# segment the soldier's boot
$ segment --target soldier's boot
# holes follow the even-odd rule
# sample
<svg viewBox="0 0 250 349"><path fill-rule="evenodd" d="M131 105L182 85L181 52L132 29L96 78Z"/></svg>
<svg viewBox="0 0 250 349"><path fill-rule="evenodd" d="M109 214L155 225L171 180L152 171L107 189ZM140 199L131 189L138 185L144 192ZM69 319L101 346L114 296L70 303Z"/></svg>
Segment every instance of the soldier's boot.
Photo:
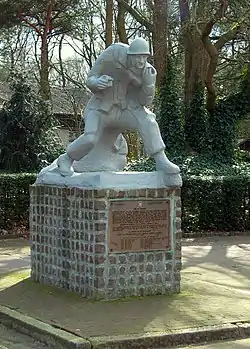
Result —
<svg viewBox="0 0 250 349"><path fill-rule="evenodd" d="M161 151L153 155L154 158L156 163L156 170L158 171L162 171L167 174L175 174L180 173L180 168L176 165L171 162L167 157L164 151Z"/></svg>
<svg viewBox="0 0 250 349"><path fill-rule="evenodd" d="M70 158L68 154L66 153L61 155L60 155L57 161L57 165L60 173L61 175L66 177L67 176L72 176L72 175L74 172L72 168L73 162L74 160Z"/></svg>

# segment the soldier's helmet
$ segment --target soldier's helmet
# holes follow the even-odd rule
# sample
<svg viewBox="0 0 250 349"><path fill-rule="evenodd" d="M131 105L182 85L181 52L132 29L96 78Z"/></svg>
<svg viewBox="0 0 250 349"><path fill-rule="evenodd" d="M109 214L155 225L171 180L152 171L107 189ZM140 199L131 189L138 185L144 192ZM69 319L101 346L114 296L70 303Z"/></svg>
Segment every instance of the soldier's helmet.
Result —
<svg viewBox="0 0 250 349"><path fill-rule="evenodd" d="M136 38L131 42L131 43L128 50L128 54L131 55L151 55L149 50L149 46L146 40L140 37Z"/></svg>

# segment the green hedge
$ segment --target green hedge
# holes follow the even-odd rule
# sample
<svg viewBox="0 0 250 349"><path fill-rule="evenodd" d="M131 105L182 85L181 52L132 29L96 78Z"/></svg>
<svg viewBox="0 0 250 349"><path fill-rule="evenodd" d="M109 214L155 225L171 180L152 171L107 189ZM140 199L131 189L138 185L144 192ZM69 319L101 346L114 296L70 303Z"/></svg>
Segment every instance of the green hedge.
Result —
<svg viewBox="0 0 250 349"><path fill-rule="evenodd" d="M192 233L200 231L242 231L250 229L250 214L249 210L250 188L250 177L241 175L216 177L214 176L195 176L185 177L182 192L182 204L183 208L182 217L183 233Z"/></svg>
<svg viewBox="0 0 250 349"><path fill-rule="evenodd" d="M190 175L184 174L182 193L182 203L183 211L182 222L184 235L204 231L242 231L250 229L250 175L242 174L223 176L204 176ZM36 178L36 174L0 174L0 229L8 229L21 222L28 224L29 202L29 185L34 183Z"/></svg>
<svg viewBox="0 0 250 349"><path fill-rule="evenodd" d="M20 223L20 222L28 224L29 210L29 186L34 183L36 178L36 174L13 174L1 173L0 176L0 229L10 229L16 224Z"/></svg>

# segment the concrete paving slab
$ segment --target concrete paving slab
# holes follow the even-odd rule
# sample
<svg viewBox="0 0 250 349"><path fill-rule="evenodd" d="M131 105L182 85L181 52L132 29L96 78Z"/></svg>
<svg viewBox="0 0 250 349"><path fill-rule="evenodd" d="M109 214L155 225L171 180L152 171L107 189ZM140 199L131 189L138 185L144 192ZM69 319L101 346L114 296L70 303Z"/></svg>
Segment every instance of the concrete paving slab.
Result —
<svg viewBox="0 0 250 349"><path fill-rule="evenodd" d="M248 338L249 339L244 339L233 341L229 341L217 342L201 345L194 345L182 347L178 347L181 349L181 348L184 349L249 349L250 347L250 339Z"/></svg>
<svg viewBox="0 0 250 349"><path fill-rule="evenodd" d="M236 237L222 237L184 240L183 246L182 292L178 295L135 298L109 302L95 302L87 301L79 295L34 283L28 279L29 274L28 243L10 241L5 243L5 247L1 246L0 252L2 256L0 261L5 259L7 250L13 258L9 273L5 270L0 281L1 292L0 297L0 303L43 321L66 329L84 337L124 335L142 333L170 333L179 329L194 328L204 326L227 324L250 320L250 236L238 236Z"/></svg>
<svg viewBox="0 0 250 349"><path fill-rule="evenodd" d="M0 324L0 349L49 349L49 347L42 343L36 341L32 338L30 337L5 327Z"/></svg>

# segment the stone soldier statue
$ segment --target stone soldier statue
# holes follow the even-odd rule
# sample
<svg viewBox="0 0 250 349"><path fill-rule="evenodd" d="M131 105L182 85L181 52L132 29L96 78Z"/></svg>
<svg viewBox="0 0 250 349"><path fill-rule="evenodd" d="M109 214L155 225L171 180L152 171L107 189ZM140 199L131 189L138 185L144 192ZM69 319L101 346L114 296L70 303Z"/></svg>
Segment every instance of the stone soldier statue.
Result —
<svg viewBox="0 0 250 349"><path fill-rule="evenodd" d="M114 137L114 143L126 142L121 134L126 129L139 131L141 137L147 154L155 159L157 171L163 171L167 174L172 174L179 173L179 167L172 163L165 155L165 145L162 139L159 128L154 114L145 107L150 105L155 95L156 69L146 61L150 54L147 42L142 38L136 38L128 45L120 43L116 43L108 47L99 57L96 61L88 76L87 85L93 94L84 111L85 123L85 132L68 146L65 153L60 156L57 161L57 165L62 176L70 176L74 172L72 166L74 161L78 161L88 154L97 144L104 137Z"/></svg>

